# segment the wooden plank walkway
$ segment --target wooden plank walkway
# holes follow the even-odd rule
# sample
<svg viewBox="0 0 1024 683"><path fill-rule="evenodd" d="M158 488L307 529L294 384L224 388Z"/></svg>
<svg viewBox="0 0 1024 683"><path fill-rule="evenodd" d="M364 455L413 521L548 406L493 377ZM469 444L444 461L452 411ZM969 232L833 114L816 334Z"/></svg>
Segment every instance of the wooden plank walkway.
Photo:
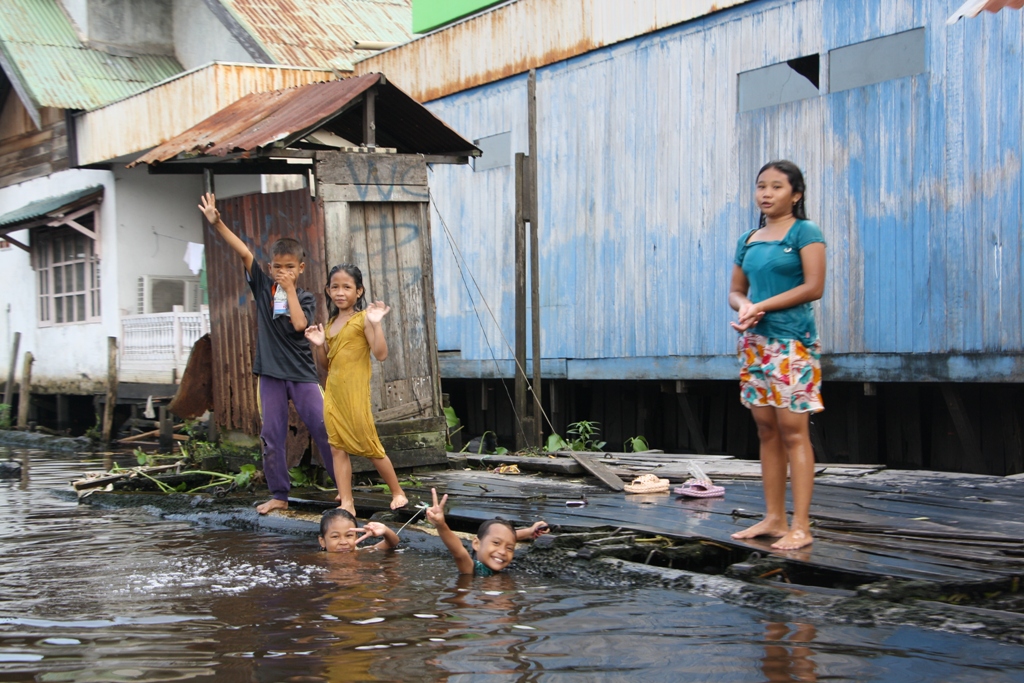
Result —
<svg viewBox="0 0 1024 683"><path fill-rule="evenodd" d="M482 471L452 470L421 475L423 486L407 490L412 498L429 498L430 485L449 495L449 518L469 524L499 515L522 525L542 518L551 524L579 528L612 526L683 539L704 540L773 555L814 568L870 578L890 577L935 581L970 582L1024 574L1024 479L922 472L861 470L820 466L812 509L817 541L809 548L783 553L770 550L770 539L742 542L732 540L729 535L753 523L752 517L764 511L760 482L752 479L715 480L727 488L724 499L687 499L674 494L634 495L612 492L595 480L544 475L500 475ZM587 499L587 507L566 508L565 501ZM848 474L826 474L845 470Z"/></svg>

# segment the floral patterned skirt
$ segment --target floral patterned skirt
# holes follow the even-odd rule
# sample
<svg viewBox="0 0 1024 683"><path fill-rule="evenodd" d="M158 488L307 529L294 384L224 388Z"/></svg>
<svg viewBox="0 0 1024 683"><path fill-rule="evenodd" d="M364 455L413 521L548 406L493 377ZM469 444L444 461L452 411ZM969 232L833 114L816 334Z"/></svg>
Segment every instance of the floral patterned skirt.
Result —
<svg viewBox="0 0 1024 683"><path fill-rule="evenodd" d="M817 340L807 347L798 340L767 338L747 331L738 340L738 355L741 366L740 376L741 402L749 408L764 406L786 408L793 412L819 412L824 410L820 391L821 385L820 344Z"/></svg>

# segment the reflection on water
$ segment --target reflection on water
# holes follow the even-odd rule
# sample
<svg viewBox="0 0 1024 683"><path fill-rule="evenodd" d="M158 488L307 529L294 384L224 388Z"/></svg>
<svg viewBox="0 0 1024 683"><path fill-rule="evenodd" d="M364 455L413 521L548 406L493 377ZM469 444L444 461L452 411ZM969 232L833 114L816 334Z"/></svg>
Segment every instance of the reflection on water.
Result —
<svg viewBox="0 0 1024 683"><path fill-rule="evenodd" d="M636 680L667 681L965 680L1012 681L1024 676L1024 650L978 639L910 629L869 629L825 623L788 623L708 597L661 589L594 588L514 572L481 579L457 576L443 548L357 555L318 553L315 539L205 528L154 517L144 511L101 511L50 494L87 467L54 456L15 454L24 461L21 479L0 480L0 681L131 681L148 680L269 681L471 681Z"/></svg>
<svg viewBox="0 0 1024 683"><path fill-rule="evenodd" d="M761 661L761 670L768 682L773 683L797 681L802 682L818 682L815 663L813 658L814 652L808 645L815 639L816 631L814 625L799 623L789 624L774 622L767 622L765 632L764 656Z"/></svg>

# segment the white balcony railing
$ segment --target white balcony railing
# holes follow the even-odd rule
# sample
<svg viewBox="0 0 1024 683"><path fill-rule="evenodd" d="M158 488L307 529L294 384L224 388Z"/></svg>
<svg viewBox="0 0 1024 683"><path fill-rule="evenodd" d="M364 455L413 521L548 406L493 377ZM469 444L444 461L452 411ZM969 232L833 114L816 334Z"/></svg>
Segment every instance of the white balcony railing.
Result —
<svg viewBox="0 0 1024 683"><path fill-rule="evenodd" d="M172 383L180 379L194 343L210 330L209 306L203 305L200 312L184 312L182 306L175 306L173 312L122 316L121 355L121 381Z"/></svg>

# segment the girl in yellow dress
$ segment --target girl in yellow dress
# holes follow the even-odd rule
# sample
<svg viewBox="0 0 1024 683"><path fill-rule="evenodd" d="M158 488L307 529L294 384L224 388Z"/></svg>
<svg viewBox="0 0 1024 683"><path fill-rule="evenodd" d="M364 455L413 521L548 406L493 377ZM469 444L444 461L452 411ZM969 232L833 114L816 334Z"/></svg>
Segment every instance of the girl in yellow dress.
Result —
<svg viewBox="0 0 1024 683"><path fill-rule="evenodd" d="M340 507L355 515L351 484L352 474L350 454L369 458L392 492L391 509L399 509L408 503L392 464L386 454L377 434L370 401L371 353L380 362L388 357L388 348L380 323L391 308L380 300L366 305L361 271L352 264L340 264L330 271L326 291L331 315L326 330L323 325L311 326L305 331L320 364L329 368L324 401L324 416L339 492Z"/></svg>

